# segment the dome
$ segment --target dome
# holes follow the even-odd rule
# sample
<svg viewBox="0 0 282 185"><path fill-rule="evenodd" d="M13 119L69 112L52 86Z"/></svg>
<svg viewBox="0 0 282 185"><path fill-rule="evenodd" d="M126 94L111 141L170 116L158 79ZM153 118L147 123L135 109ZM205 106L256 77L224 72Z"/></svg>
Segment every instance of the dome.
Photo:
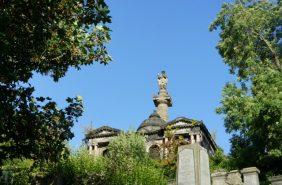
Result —
<svg viewBox="0 0 282 185"><path fill-rule="evenodd" d="M161 127L162 126L166 124L166 122L162 119L161 118L159 114L155 111L149 116L149 118L143 121L137 130L137 131L142 132L146 131L144 132L159 130Z"/></svg>

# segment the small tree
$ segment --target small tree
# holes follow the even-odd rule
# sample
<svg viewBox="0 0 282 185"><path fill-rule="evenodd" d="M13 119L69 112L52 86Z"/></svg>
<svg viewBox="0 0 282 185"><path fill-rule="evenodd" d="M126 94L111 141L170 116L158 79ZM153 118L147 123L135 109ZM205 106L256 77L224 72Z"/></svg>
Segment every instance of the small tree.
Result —
<svg viewBox="0 0 282 185"><path fill-rule="evenodd" d="M121 133L118 137L111 141L108 147L109 151L108 161L109 160L108 172L111 178L110 180L110 184L115 184L128 185L133 184L144 185L167 184L166 180L160 167L154 160L150 159L145 149L145 137L139 135L135 133Z"/></svg>

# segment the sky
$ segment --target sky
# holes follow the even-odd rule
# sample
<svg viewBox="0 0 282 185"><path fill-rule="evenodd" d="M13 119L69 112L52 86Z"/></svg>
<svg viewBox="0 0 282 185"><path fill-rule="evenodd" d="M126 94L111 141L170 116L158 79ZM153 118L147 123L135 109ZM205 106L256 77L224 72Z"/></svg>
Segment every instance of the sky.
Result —
<svg viewBox="0 0 282 185"><path fill-rule="evenodd" d="M216 107L220 106L221 93L225 83L234 79L229 73L227 67L218 53L216 46L219 40L219 32L209 32L208 28L210 24L216 17L224 1L218 0L208 0L204 1L192 0L167 1L163 0L107 0L111 13L112 21L110 25L112 41L108 45L109 52L113 59L111 63L105 66L98 63L89 66L85 66L80 70L70 69L65 77L54 83L49 76L34 75L31 83L36 87L36 95L51 96L62 108L66 105L65 101L66 97L74 97L78 95L83 96L85 112L72 129L75 135L69 144L74 148L81 146L85 130L91 124L95 128L105 125L125 130L137 128L155 109L152 98L158 91L156 76L160 71L165 70L168 76L168 91L172 98L174 104L169 110L169 120L182 116L193 119L202 120L210 131L216 133L216 142L227 154L230 149L229 135L225 133L223 116L215 113Z"/></svg>

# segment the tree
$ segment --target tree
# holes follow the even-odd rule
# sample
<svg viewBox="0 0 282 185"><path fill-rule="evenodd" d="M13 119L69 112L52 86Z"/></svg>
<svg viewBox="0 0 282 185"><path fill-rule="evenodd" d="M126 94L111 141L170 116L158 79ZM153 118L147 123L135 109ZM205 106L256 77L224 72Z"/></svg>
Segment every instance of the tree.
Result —
<svg viewBox="0 0 282 185"><path fill-rule="evenodd" d="M52 161L57 161L62 155L66 153L65 142L74 136L70 129L78 117L81 116L83 109L81 97L71 98L67 98L68 106L62 110L58 108L56 102L52 101L50 97L33 97L34 88L29 82L35 72L44 75L50 75L55 82L64 76L70 67L78 69L83 65L88 65L96 61L107 64L111 59L107 52L105 44L110 40L109 29L107 25L111 20L108 7L103 0L52 0L48 1L40 0L31 0L19 1L15 0L7 1L0 1L0 164L5 158L25 157L37 160Z"/></svg>
<svg viewBox="0 0 282 185"><path fill-rule="evenodd" d="M214 22L210 25L210 30L220 29L220 40L217 47L226 64L230 67L230 72L236 76L237 80L232 83L227 83L223 90L223 96L221 102L221 106L217 109L217 113L225 115L225 126L228 133L232 134L231 141L231 159L237 168L241 168L249 166L257 166L263 175L267 173L277 174L282 172L282 97L281 95L282 91L281 55L282 51L282 1L275 1L242 0L229 3L223 5L221 10Z"/></svg>
<svg viewBox="0 0 282 185"><path fill-rule="evenodd" d="M168 183L164 175L160 165L155 161L149 157L146 151L145 146L145 137L140 135L137 133L128 132L130 133L121 133L109 143L108 148L108 154L107 173L110 178L108 178L109 184L118 184L125 185L129 184L152 185L158 184L163 185Z"/></svg>

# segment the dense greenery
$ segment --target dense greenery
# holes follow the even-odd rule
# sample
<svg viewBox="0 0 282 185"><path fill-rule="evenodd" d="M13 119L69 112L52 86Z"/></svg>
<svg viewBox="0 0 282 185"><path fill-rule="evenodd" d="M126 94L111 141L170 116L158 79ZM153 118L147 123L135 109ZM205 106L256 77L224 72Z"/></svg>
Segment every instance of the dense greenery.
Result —
<svg viewBox="0 0 282 185"><path fill-rule="evenodd" d="M78 117L81 116L83 109L81 97L71 98L67 98L68 107L62 109L58 108L57 104L48 97L36 97L32 94L35 90L29 82L35 72L45 75L50 75L55 81L64 76L70 67L79 69L81 65L87 65L92 64L94 60L104 64L111 60L104 45L110 40L108 24L111 20L108 8L103 0L51 0L47 1L43 0L27 0L23 1L12 0L0 2L0 165L6 158L19 158L24 157L42 161L57 161L68 152L65 147L65 142L74 136L70 129Z"/></svg>
<svg viewBox="0 0 282 185"><path fill-rule="evenodd" d="M94 157L90 155L87 150L83 148L71 155L67 159L63 159L55 165L48 165L43 172L37 169L31 169L33 161L27 160L8 161L2 168L5 172L0 178L0 183L10 182L10 184L19 184L23 185L31 183L54 184L62 183L67 185L71 185L75 184L80 185L86 184L105 185L130 185L134 184L143 185L154 185L158 184L163 185L168 183L160 167L156 162L149 158L145 150L145 141L143 137L133 133L121 134L111 142L108 149L109 153L107 157Z"/></svg>
<svg viewBox="0 0 282 185"><path fill-rule="evenodd" d="M275 1L240 0L233 3L224 4L216 19L210 26L210 30L220 29L220 40L217 47L226 64L230 67L230 72L238 78L234 83L229 83L224 87L221 105L216 111L225 116L225 123L226 131L232 134L230 159L235 167L240 169L244 167L253 166L257 166L261 171L264 176L266 173L275 174L282 174L282 86L282 75L281 71L282 49L282 1Z"/></svg>
<svg viewBox="0 0 282 185"><path fill-rule="evenodd" d="M214 156L211 156L209 160L210 163L210 167L211 173L222 170L227 171L234 170L233 166L229 157L225 155L222 149L220 148L218 148L215 152Z"/></svg>

